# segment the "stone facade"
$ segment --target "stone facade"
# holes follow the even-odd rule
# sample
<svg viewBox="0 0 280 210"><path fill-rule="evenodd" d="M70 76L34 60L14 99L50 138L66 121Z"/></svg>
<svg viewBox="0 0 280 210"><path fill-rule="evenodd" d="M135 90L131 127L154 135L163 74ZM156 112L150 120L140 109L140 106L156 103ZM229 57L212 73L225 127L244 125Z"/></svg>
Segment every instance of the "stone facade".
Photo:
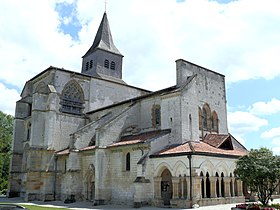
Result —
<svg viewBox="0 0 280 210"><path fill-rule="evenodd" d="M13 144L10 176L9 197L20 196L27 200L62 200L66 202L73 202L79 200L89 200L96 204L112 203L133 205L137 207L142 205L169 206L187 208L194 204L207 205L223 203L240 202L244 200L245 189L240 181L234 178L235 161L247 151L234 137L228 134L225 85L225 79L223 75L181 59L176 61L177 84L173 86L156 92L152 92L128 85L122 79L122 56L113 43L106 12L102 20L93 44L83 58L82 73L50 67L27 82L16 105L14 139Z"/></svg>

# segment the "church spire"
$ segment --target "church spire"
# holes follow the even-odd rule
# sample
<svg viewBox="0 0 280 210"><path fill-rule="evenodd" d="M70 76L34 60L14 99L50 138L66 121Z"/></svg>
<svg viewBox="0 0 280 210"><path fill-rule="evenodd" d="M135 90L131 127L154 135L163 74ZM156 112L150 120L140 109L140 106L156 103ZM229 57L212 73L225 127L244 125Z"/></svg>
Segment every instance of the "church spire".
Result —
<svg viewBox="0 0 280 210"><path fill-rule="evenodd" d="M109 22L107 18L107 14L106 11L105 11L102 19L100 24L96 35L93 43L91 47L86 53L83 57L83 58L93 52L97 49L108 51L115 54L121 55L121 54L114 44L110 29Z"/></svg>
<svg viewBox="0 0 280 210"><path fill-rule="evenodd" d="M122 80L122 63L123 55L119 51L114 44L110 29L109 24L107 17L106 11L105 11L94 40L92 45L83 57L82 66L82 73L92 76L100 77L106 79L123 82Z"/></svg>

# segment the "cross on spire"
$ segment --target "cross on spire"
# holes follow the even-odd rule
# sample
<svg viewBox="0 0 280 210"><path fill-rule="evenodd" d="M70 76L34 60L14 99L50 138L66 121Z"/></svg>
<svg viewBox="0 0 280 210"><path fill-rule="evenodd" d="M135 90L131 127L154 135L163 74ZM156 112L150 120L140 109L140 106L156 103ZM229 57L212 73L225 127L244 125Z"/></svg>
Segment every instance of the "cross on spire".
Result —
<svg viewBox="0 0 280 210"><path fill-rule="evenodd" d="M105 8L105 13L107 10L107 0L104 0Z"/></svg>

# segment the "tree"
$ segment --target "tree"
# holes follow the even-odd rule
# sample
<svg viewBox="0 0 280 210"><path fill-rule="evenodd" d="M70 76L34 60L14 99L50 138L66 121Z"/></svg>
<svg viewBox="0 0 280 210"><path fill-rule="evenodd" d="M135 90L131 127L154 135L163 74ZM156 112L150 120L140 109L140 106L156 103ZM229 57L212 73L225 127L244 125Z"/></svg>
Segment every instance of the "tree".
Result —
<svg viewBox="0 0 280 210"><path fill-rule="evenodd" d="M10 153L11 147L13 128L13 117L4 113L0 111L0 194L2 194L6 192L8 185L9 168L11 152Z"/></svg>
<svg viewBox="0 0 280 210"><path fill-rule="evenodd" d="M272 151L266 148L261 148L259 149L252 149L247 155L240 158L237 162L235 172L236 177L242 180L250 189L252 191L257 193L259 201L264 205L267 205L269 200L271 199L272 194L279 185L280 175L280 156L274 156Z"/></svg>

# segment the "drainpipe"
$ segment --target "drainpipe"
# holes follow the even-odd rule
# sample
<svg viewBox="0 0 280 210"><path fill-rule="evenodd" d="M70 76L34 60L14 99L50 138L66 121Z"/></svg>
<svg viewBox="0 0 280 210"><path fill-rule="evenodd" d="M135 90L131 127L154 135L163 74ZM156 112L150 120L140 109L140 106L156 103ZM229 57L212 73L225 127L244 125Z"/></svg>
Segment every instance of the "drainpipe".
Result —
<svg viewBox="0 0 280 210"><path fill-rule="evenodd" d="M54 156L54 175L53 190L54 200L56 200L56 188L57 174L57 162L58 158L56 154Z"/></svg>
<svg viewBox="0 0 280 210"><path fill-rule="evenodd" d="M190 180L190 208L192 208L192 201L193 203L192 196L192 168L191 159L192 157L190 153L187 157L188 157L189 161L189 166Z"/></svg>

